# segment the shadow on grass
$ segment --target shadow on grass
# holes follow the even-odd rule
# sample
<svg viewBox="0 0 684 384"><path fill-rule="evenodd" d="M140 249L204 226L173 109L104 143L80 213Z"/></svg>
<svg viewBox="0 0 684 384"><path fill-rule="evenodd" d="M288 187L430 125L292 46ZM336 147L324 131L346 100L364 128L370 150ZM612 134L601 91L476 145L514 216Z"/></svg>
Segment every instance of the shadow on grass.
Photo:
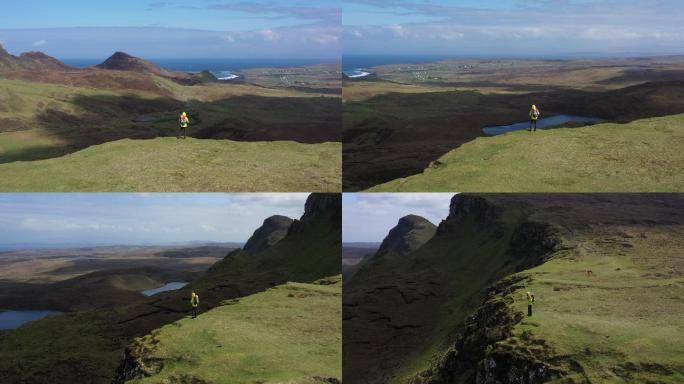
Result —
<svg viewBox="0 0 684 384"><path fill-rule="evenodd" d="M343 187L345 191L361 190L392 180L420 173L436 160L448 152L476 138L486 136L481 128L527 121L530 104L537 104L545 116L562 114L597 117L610 122L624 123L639 119L684 113L684 81L650 83L602 92L591 92L575 90L553 89L543 92L510 95L498 94L484 94L474 91L460 91L411 94L396 93L381 95L359 102L344 104L343 153L344 162Z"/></svg>
<svg viewBox="0 0 684 384"><path fill-rule="evenodd" d="M186 134L190 137L205 139L228 139L242 141L259 141L290 140L304 143L341 142L341 104L339 98L321 97L301 98L241 96L210 102L202 102L195 100L184 102L168 97L149 99L133 95L119 96L104 95L88 96L80 95L70 101L81 113L77 115L54 109L46 109L37 116L38 127L60 144L53 146L29 146L0 155L0 163L45 159L64 155L95 145L122 139L150 139L160 137L176 137L179 127L177 120L181 111L188 111L191 122Z"/></svg>

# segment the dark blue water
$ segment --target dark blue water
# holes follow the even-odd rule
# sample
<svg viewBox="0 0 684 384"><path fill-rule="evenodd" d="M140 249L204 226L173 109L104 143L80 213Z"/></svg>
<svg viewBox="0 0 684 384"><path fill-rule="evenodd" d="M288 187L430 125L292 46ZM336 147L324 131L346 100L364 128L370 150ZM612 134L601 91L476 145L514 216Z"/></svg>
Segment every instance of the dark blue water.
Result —
<svg viewBox="0 0 684 384"><path fill-rule="evenodd" d="M570 115L557 115L546 118L542 118L537 121L537 128L540 129L551 126L554 126L571 122L590 124L600 122L603 120L598 118ZM528 121L502 126L484 127L483 132L488 135L498 135L513 131L526 130L531 126L529 121Z"/></svg>
<svg viewBox="0 0 684 384"><path fill-rule="evenodd" d="M48 316L64 314L62 313L64 312L48 310L11 310L0 312L0 330L15 329L28 322L40 319Z"/></svg>
<svg viewBox="0 0 684 384"><path fill-rule="evenodd" d="M151 296L162 292L176 290L181 288L188 284L187 282L170 282L161 287L156 288L142 291L142 293L146 296Z"/></svg>

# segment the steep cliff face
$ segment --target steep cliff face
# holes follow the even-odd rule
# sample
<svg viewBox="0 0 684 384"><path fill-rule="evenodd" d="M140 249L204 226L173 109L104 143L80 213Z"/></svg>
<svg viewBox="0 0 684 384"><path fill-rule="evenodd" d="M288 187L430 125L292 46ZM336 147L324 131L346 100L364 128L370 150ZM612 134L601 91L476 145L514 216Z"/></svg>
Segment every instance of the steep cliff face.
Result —
<svg viewBox="0 0 684 384"><path fill-rule="evenodd" d="M463 348L473 348L506 333L506 321L500 327L486 326L479 336L470 335L459 342L459 331L471 314L494 324L500 320L517 318L497 303L483 310L479 317L476 314L482 302L487 300L487 287L506 276L544 261L563 244L556 230L552 225L532 220L524 205L517 202L503 203L498 199L488 196L458 194L452 200L448 217L440 223L434 236L422 246L400 258L374 258L365 263L345 287L344 310L345 381L352 383L424 382L452 383L441 374L455 367L457 372L467 365L473 381L476 374L474 368L484 356ZM443 358L443 369L434 369L427 374L414 378L415 373L404 367L415 367L418 361L428 362L447 341L455 343L450 347L458 358ZM471 356L465 361L460 361L464 354Z"/></svg>
<svg viewBox="0 0 684 384"><path fill-rule="evenodd" d="M512 337L514 326L524 319L524 314L511 308L514 292L524 288L529 282L529 278L515 275L504 279L487 289L487 294L483 303L473 315L469 316L462 326L453 343L449 345L440 357L433 362L429 368L408 380L409 384L438 384L461 383L492 384L540 384L553 379L557 379L567 374L567 369L562 368L557 358L552 365L550 361L544 361L544 354L549 355L550 346L541 341L530 341L532 348L522 347L513 352L512 348L497 346L497 342ZM525 349L528 353L518 353ZM576 366L571 363L568 367Z"/></svg>
<svg viewBox="0 0 684 384"><path fill-rule="evenodd" d="M305 204L305 209L304 213L300 219L293 222L289 231L291 233L303 232L309 226L318 222L322 223L325 222L327 227L331 225L336 228L341 228L341 218L342 206L340 194L328 193L314 193L309 196Z"/></svg>
<svg viewBox="0 0 684 384"><path fill-rule="evenodd" d="M248 240L243 248L246 251L252 253L257 253L270 247L285 237L293 220L287 217L278 215L274 215L264 220L262 226L258 228Z"/></svg>
<svg viewBox="0 0 684 384"><path fill-rule="evenodd" d="M435 235L437 227L425 218L415 215L408 215L400 219L395 227L391 229L378 250L378 253L390 251L401 255L405 255L415 250L427 242Z"/></svg>
<svg viewBox="0 0 684 384"><path fill-rule="evenodd" d="M684 303L672 293L684 267L681 251L684 228L684 201L677 195L544 194L484 194L454 196L449 215L440 225L436 235L419 249L399 258L378 258L367 264L346 284L343 306L345 383L435 384L471 383L482 384L534 384L552 381L572 383L605 382L649 382L678 383L684 379L680 353L671 340L682 340L681 332L668 325L684 312ZM537 296L533 317L527 317L526 290ZM635 352L633 340L640 339L640 352ZM645 324L651 324L648 334L643 332Z"/></svg>

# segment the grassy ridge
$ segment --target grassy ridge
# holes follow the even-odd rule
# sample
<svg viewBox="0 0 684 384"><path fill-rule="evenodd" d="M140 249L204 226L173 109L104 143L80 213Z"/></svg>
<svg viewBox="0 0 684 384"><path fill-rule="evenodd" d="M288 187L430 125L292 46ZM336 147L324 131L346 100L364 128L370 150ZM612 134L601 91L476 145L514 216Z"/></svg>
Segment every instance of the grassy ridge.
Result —
<svg viewBox="0 0 684 384"><path fill-rule="evenodd" d="M239 142L224 140L211 140L164 138L147 140L134 140L126 139L95 146L63 157L31 162L17 162L0 165L1 191L226 191L336 191L340 190L341 168L341 147L340 143L304 144L293 142Z"/></svg>
<svg viewBox="0 0 684 384"><path fill-rule="evenodd" d="M138 361L143 362L145 377L129 382L139 384L170 382L252 383L313 383L316 377L341 379L341 284L338 276L336 284L328 285L289 283L237 300L230 301L205 313L199 315L196 319L186 318L165 326L134 342L132 349L141 355Z"/></svg>
<svg viewBox="0 0 684 384"><path fill-rule="evenodd" d="M675 195L589 194L506 194L471 196L462 194L454 198L449 217L441 225L437 235L417 250L403 257L377 257L364 261L355 275L344 283L344 370L346 382L413 384L470 383L483 371L487 359L496 362L493 376L497 379L526 376L528 367L546 366L550 382L647 382L680 383L684 375L682 336L684 307L681 253L684 217L681 198ZM525 292L529 289L537 298L534 316L527 319Z"/></svg>
<svg viewBox="0 0 684 384"><path fill-rule="evenodd" d="M442 156L421 174L399 179L373 187L370 191L436 191L557 192L587 191L594 192L682 191L684 187L684 175L679 171L684 161L684 152L680 151L684 143L684 114L641 120L626 124L601 124L588 127L555 129L530 133L524 130L495 137L476 139Z"/></svg>
<svg viewBox="0 0 684 384"><path fill-rule="evenodd" d="M513 336L500 342L497 348L513 347L517 351L549 361L560 356L574 360L583 368L570 376L577 381L604 382L639 382L680 383L684 381L684 348L682 315L684 311L684 280L679 272L684 264L679 252L683 244L681 228L667 227L654 228L627 229L617 240L613 231L605 231L595 238L583 240L573 252L559 255L551 261L527 271L532 280L526 289L533 291L538 300L533 317L525 319L515 327ZM514 309L526 313L525 289L514 293ZM534 340L545 340L554 348L551 353L533 348ZM586 269L594 273L587 277Z"/></svg>

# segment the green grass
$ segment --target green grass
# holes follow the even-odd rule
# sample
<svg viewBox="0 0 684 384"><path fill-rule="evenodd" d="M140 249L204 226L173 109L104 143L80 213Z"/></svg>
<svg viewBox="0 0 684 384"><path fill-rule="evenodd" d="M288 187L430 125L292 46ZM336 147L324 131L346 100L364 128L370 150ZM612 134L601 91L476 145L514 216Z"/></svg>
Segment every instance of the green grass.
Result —
<svg viewBox="0 0 684 384"><path fill-rule="evenodd" d="M640 120L625 124L615 124L609 123L580 128L563 128L533 132L521 131L494 137L479 138L445 154L421 174L395 180L373 187L369 191L435 191L550 192L668 192L684 190L684 173L680 172L684 160L684 114Z"/></svg>
<svg viewBox="0 0 684 384"><path fill-rule="evenodd" d="M513 305L516 310L526 312L525 289L534 292L537 299L533 317L524 320L515 327L513 338L500 342L506 344L519 344L524 332L533 339L544 339L554 347L554 355L573 359L579 363L590 382L671 383L684 382L684 323L681 318L684 311L684 280L677 271L681 270L682 261L679 255L681 230L663 227L655 229L639 229L636 236L622 240L632 247L615 246L598 239L581 242L578 250L525 272L532 277L532 284L512 295L516 300ZM579 382L585 378L576 373L573 378ZM593 270L593 276L587 276L585 270Z"/></svg>
<svg viewBox="0 0 684 384"><path fill-rule="evenodd" d="M500 362L516 361L521 370L527 363L540 362L568 373L559 383L648 383L680 383L684 378L684 320L684 288L682 248L684 244L681 199L675 195L595 194L494 194L481 196L489 203L500 208L501 216L488 222L485 209L460 201L464 208L459 212L456 205L438 233L423 246L403 257L377 257L366 260L344 287L345 378L354 382L406 384L411 383L473 382L477 363L493 350ZM534 316L518 322L507 311L493 312L486 291L493 285L499 293L490 300L509 305L513 314L526 311L525 291L531 290L537 297ZM544 223L558 244L550 254L540 253L539 242L548 244L544 231L528 223ZM451 348L459 350L455 356L445 357ZM504 331L510 326L513 331L509 338ZM419 380L415 375L422 371L421 377L435 380ZM472 317L482 309L482 316Z"/></svg>
<svg viewBox="0 0 684 384"><path fill-rule="evenodd" d="M0 164L1 191L225 191L339 191L341 187L341 147L340 143L304 144L293 142L237 142L229 140L158 138L147 140L134 140L126 139L95 146L58 158L29 162L19 162Z"/></svg>
<svg viewBox="0 0 684 384"><path fill-rule="evenodd" d="M289 283L238 300L230 301L205 313L200 314L196 319L186 318L165 326L134 342L134 350L140 354L150 377L145 377L129 382L137 384L187 382L233 383L311 383L314 377L331 377L341 379L342 364L341 357L341 286L339 282L332 285Z"/></svg>

